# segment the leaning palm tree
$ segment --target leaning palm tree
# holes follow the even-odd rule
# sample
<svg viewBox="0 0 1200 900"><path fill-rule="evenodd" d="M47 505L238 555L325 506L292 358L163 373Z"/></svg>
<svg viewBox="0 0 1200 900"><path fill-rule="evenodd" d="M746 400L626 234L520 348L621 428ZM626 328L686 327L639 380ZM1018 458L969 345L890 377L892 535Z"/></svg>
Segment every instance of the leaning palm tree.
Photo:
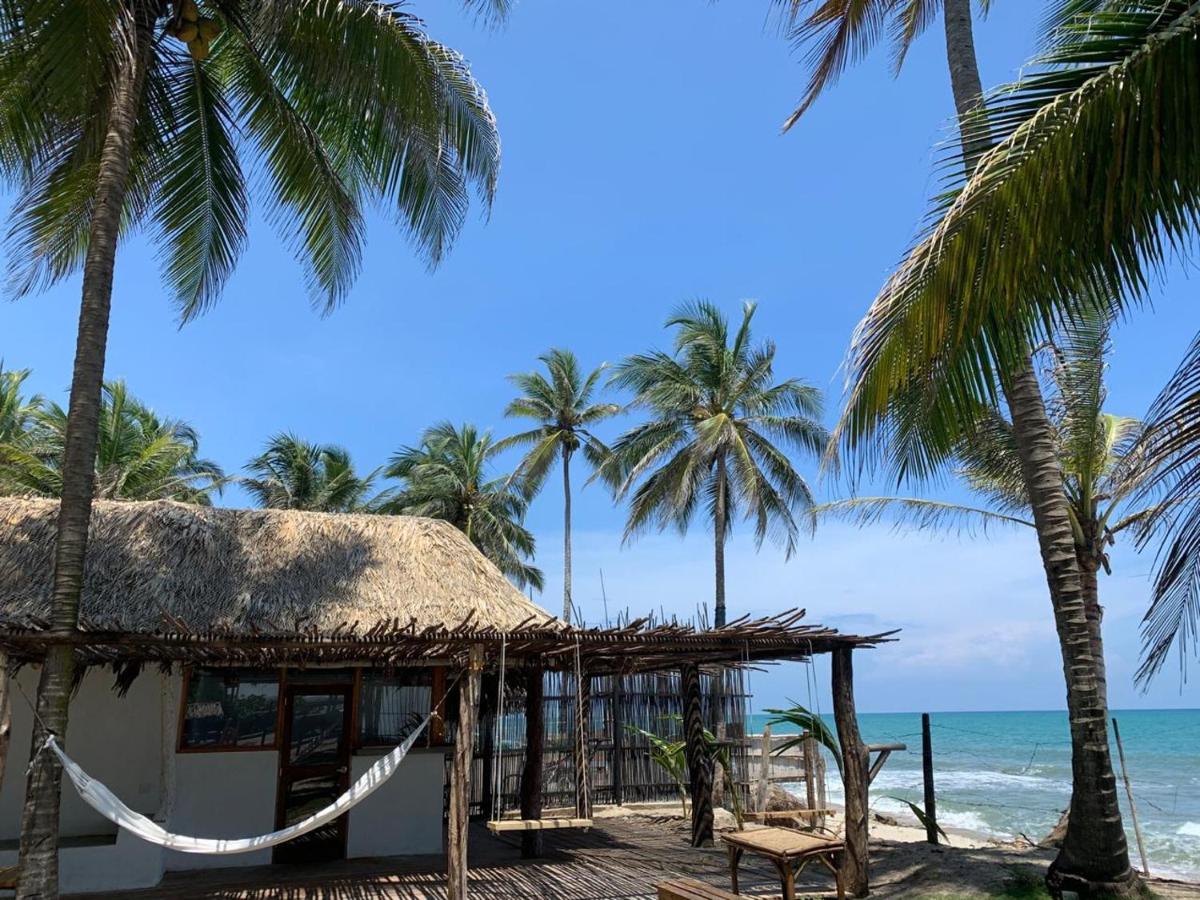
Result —
<svg viewBox="0 0 1200 900"><path fill-rule="evenodd" d="M793 466L788 450L819 457L826 449L828 433L819 420L822 399L817 389L794 379L773 383L774 343L752 344L751 326L756 304L745 302L740 327L731 336L726 318L712 303L698 302L682 306L665 324L676 329L674 354L657 351L630 357L616 368L612 383L633 392L632 407L647 412L650 419L620 437L597 473L631 504L624 535L627 542L652 525L662 530L672 525L685 534L702 503L713 525L715 576L714 625L722 628L726 621L725 546L738 513L753 521L757 546L769 535L781 542L790 558L802 527L814 527L812 491Z"/></svg>
<svg viewBox="0 0 1200 900"><path fill-rule="evenodd" d="M361 477L355 470L348 452L343 447L309 443L292 434L280 434L271 439L262 453L247 464L248 477L241 479L241 484L260 507L264 508L327 512L353 512L370 508L370 493L376 472Z"/></svg>
<svg viewBox="0 0 1200 900"><path fill-rule="evenodd" d="M591 430L595 424L618 413L620 408L614 404L593 401L593 393L608 364L602 364L584 377L574 352L561 349L552 349L538 358L546 368L546 373L532 372L513 375L509 379L523 394L506 407L506 416L529 419L539 423L537 427L502 440L495 446L498 451L514 446L529 447L515 473L533 493L539 491L554 463L561 459L564 503L564 578L563 621L569 623L572 618L572 563L570 462L575 452L582 451L585 460L595 468L605 460L608 450Z"/></svg>
<svg viewBox="0 0 1200 900"><path fill-rule="evenodd" d="M1010 365L1014 342L996 339L998 322L1009 323L1010 330L1044 336L1054 323L1087 313L1098 301L1124 307L1143 301L1154 275L1174 252L1191 253L1200 214L1200 163L1195 152L1200 118L1200 16L1190 2L1060 0L1052 9L1046 45L1018 83L995 90L974 133L990 148L954 189L936 198L927 228L875 302L853 354L854 416L865 428L887 416L878 401L896 386L926 380L937 405L949 411L955 398L989 391L976 373ZM1200 356L1193 348L1147 419L1160 471L1179 499L1192 498L1189 512L1168 517L1152 606L1145 619L1143 680L1158 671L1174 646L1182 664L1200 629L1200 605L1187 602L1189 577L1200 570L1200 418L1196 417ZM953 153L944 161L953 171L962 167Z"/></svg>
<svg viewBox="0 0 1200 900"><path fill-rule="evenodd" d="M480 433L473 425L442 423L425 431L418 446L403 448L393 455L384 473L401 481L401 486L376 508L383 513L420 516L445 520L461 530L475 546L518 586L543 589L543 573L529 562L535 551L535 539L522 523L531 497L524 480L507 475L493 476L490 469L498 448L487 432Z"/></svg>
<svg viewBox="0 0 1200 900"><path fill-rule="evenodd" d="M95 496L106 500L151 500L166 499L211 506L214 493L220 493L228 480L219 465L199 456L199 436L192 426L180 420L164 419L128 392L125 382L119 380L105 383L98 425L99 436L95 462ZM61 497L63 488L63 467L68 415L59 404L51 404L39 412L22 440L0 447L0 483L7 483L10 492L49 497Z"/></svg>
<svg viewBox="0 0 1200 900"><path fill-rule="evenodd" d="M1068 832L1047 876L1052 887L1099 893L1126 893L1138 890L1120 815L1106 730L1107 710L1098 621L1087 616L1082 571L1075 556L1068 501L1053 432L1032 359L1033 335L1053 318L1014 320L1000 302L965 302L959 294L979 287L977 256L963 256L960 281L945 282L930 265L930 256L941 252L943 236L937 231L896 274L857 330L850 355L850 397L831 444L891 463L901 479L926 476L942 466L972 429L980 405L1006 403L1039 543L1063 659L1073 748L1073 790ZM901 63L912 39L936 15L938 0L916 0L910 3L786 0L794 35L801 42L816 40L814 77L797 115L854 58L868 51L890 20L899 39L896 60ZM1040 99L1036 91L1009 106L985 103L974 46L970 0L941 0L949 68L960 142L950 157L950 178L970 179L989 164L992 141ZM1004 229L988 230L988 250L993 256L1026 253L1016 220L1025 215L1031 198L1056 196L1035 178ZM1092 308L1114 285L1097 278L1078 288L1076 311ZM894 286L906 283L932 288L916 302ZM1063 9L1090 10L1099 5L1091 0L1063 0ZM969 206L977 201L970 188L945 203ZM1027 279L1028 263L1008 270L1015 283ZM1038 87L1052 93L1057 84L1051 75ZM1112 33L1100 28L1096 42L1106 41ZM1055 163L1087 170L1064 157Z"/></svg>
<svg viewBox="0 0 1200 900"><path fill-rule="evenodd" d="M76 629L94 477L94 458L115 261L120 237L146 225L159 242L164 275L185 320L215 303L245 244L249 209L247 168L254 168L270 215L304 264L315 303L328 310L345 298L358 270L365 228L363 201L381 201L431 263L442 258L464 219L472 185L490 203L498 169L499 141L485 95L458 54L428 37L415 17L397 4L372 0L121 0L60 3L8 0L0 4L0 178L18 192L10 252L12 284L21 294L82 269L82 301L70 396L50 627L60 634ZM43 752L31 766L22 831L20 897L57 895L59 763ZM48 730L64 737L75 658L66 642L49 653L42 671L34 743L40 747ZM473 0L477 8L503 13L507 0Z"/></svg>
<svg viewBox="0 0 1200 900"><path fill-rule="evenodd" d="M1104 412L1106 356L1109 348L1107 322L1093 318L1068 327L1058 342L1046 348L1050 360L1048 409L1055 436L1056 453L1064 474L1076 558L1083 576L1082 583L1088 618L1094 622L1094 640L1099 641L1102 608L1099 601L1099 572L1111 573L1110 549L1121 537L1133 534L1136 540L1157 517L1170 514L1177 505L1170 496L1147 497L1147 487L1155 481L1157 461L1147 452L1146 431L1141 421ZM973 534L997 526L1035 527L1012 424L1000 408L982 408L971 431L964 436L955 455L954 473L981 502L973 505L910 497L864 496L818 505L819 517L839 517L865 527L887 517L899 526ZM1101 678L1104 674L1102 644L1093 646ZM1200 585L1191 584L1192 595L1200 591Z"/></svg>

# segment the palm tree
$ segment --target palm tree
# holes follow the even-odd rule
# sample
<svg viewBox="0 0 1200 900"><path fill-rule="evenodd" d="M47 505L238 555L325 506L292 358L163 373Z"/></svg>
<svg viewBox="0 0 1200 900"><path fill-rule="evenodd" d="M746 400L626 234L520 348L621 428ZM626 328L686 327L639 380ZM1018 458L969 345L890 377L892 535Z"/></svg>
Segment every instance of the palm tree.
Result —
<svg viewBox="0 0 1200 900"><path fill-rule="evenodd" d="M532 493L539 491L554 463L561 459L562 467L564 506L564 578L563 621L569 623L572 618L572 562L570 461L576 451L582 450L585 458L594 468L602 463L609 450L589 429L597 423L618 413L619 406L591 400L597 385L608 364L603 364L583 378L576 356L569 350L553 349L539 357L546 369L546 376L537 371L510 376L510 380L523 394L508 405L505 414L511 417L530 419L539 423L537 427L507 438L496 445L498 451L514 446L529 447L515 474L524 480Z"/></svg>
<svg viewBox="0 0 1200 900"><path fill-rule="evenodd" d="M264 452L250 461L246 467L251 477L241 479L241 483L259 506L265 508L328 512L362 511L371 508L368 498L376 473L360 476L356 473L348 452L340 446L314 444L304 441L292 434L279 434L269 441Z"/></svg>
<svg viewBox="0 0 1200 900"><path fill-rule="evenodd" d="M44 403L43 399L39 394L28 398L22 391L25 382L31 374L30 370L5 370L0 361L0 446L18 442L28 433Z"/></svg>
<svg viewBox="0 0 1200 900"><path fill-rule="evenodd" d="M1094 319L1069 326L1059 344L1048 348L1053 363L1048 377L1054 389L1047 402L1064 476L1076 557L1083 576L1083 590L1097 641L1100 634L1099 571L1111 572L1109 550L1123 534L1142 532L1156 517L1171 512L1172 499L1148 499L1146 489L1154 478L1156 461L1146 453L1146 430L1139 420L1106 413L1104 379L1109 329L1106 321ZM971 432L963 438L955 455L957 476L983 504L976 506L908 497L858 497L817 506L818 516L835 516L866 526L888 516L904 527L974 533L996 525L1035 528L1012 425L1000 408L982 409ZM1102 644L1094 647L1100 677L1104 676Z"/></svg>
<svg viewBox="0 0 1200 900"><path fill-rule="evenodd" d="M1012 341L995 341L997 321L1009 322L1012 330L1045 336L1054 323L1082 315L1099 304L1126 307L1143 301L1155 274L1174 251L1190 252L1200 211L1200 169L1195 152L1200 94L1200 14L1186 1L1086 2L1059 0L1052 9L1046 46L1017 83L995 90L975 133L990 149L952 191L938 196L927 229L876 300L854 355L856 417L868 424L885 414L876 400L896 386L936 376L931 390L945 409L952 405L948 397L979 395L975 373L1011 364ZM1167 517L1153 603L1145 618L1143 680L1157 673L1174 645L1182 662L1200 627L1200 606L1189 600L1188 580L1200 567L1200 418L1196 416L1200 357L1194 346L1147 419L1161 479L1190 510ZM944 164L962 170L958 155L949 156Z"/></svg>
<svg viewBox="0 0 1200 900"><path fill-rule="evenodd" d="M1037 534L1063 659L1073 748L1073 793L1067 834L1047 877L1052 887L1094 894L1136 892L1138 879L1130 864L1107 739L1107 701L1101 661L1093 653L1102 645L1097 620L1089 616L1054 434L1032 360L1032 328L1014 327L1005 307L993 303L988 314L975 317L976 310L957 295L973 277L978 287L976 258L963 259L962 281L948 285L930 274L928 252L903 265L859 326L850 352L851 393L832 443L889 460L901 478L927 476L949 459L972 428L980 405L1005 401ZM794 36L800 43L817 39L814 73L809 93L789 125L852 59L866 52L890 22L898 39L896 61L901 64L912 40L937 14L936 0L897 4L879 0L850 4L829 0L802 17L814 5L803 0L786 0ZM1021 105L1001 111L985 105L974 47L970 0L942 0L947 55L960 138L952 163L960 178L969 179L988 160L996 126L1020 116ZM895 295L895 283L935 285L920 304ZM1012 245L1013 228L990 233L992 253ZM1093 280L1084 296L1093 306L1102 286ZM1095 6L1082 0L1063 0L1065 7L1080 8ZM929 253L940 253L942 237L934 233ZM1026 197L1045 196L1045 186L1037 183ZM1025 278L1025 266L1009 272L1017 282ZM954 342L967 345L975 351L957 355ZM967 190L954 203L975 202Z"/></svg>
<svg viewBox="0 0 1200 900"><path fill-rule="evenodd" d="M442 519L457 527L494 564L520 587L543 588L543 573L529 562L535 551L535 539L522 523L531 495L524 480L509 475L490 477L491 463L498 451L488 432L481 433L470 423L457 427L447 421L427 429L417 447L404 447L392 456L384 474L402 481L401 487L377 508L380 512Z"/></svg>
<svg viewBox="0 0 1200 900"><path fill-rule="evenodd" d="M202 0L131 0L61 4L14 0L0 4L0 176L18 191L11 252L13 284L20 294L82 269L82 300L69 404L50 629L62 635L76 630L93 486L95 453L116 250L121 236L147 224L160 242L164 275L186 320L216 301L244 246L249 212L245 166L259 167L270 214L304 262L314 300L327 310L345 298L358 269L364 233L363 201L370 199L389 205L422 254L436 264L464 220L471 185L490 203L498 170L499 140L487 100L460 55L424 35L419 20L395 4L368 0ZM52 754L38 754L31 767L23 823L18 897L57 896L59 764ZM75 657L66 642L49 652L41 676L34 745L41 746L48 730L65 737ZM475 7L503 14L507 0L473 0Z"/></svg>
<svg viewBox="0 0 1200 900"><path fill-rule="evenodd" d="M149 500L166 499L211 506L213 494L221 491L227 480L217 463L199 457L199 435L189 423L163 418L129 393L124 382L119 380L105 383L99 419L99 436L95 464L95 496L109 500ZM0 447L0 481L14 493L61 498L63 483L62 464L68 415L57 403L35 412L32 423L21 440Z"/></svg>
<svg viewBox="0 0 1200 900"><path fill-rule="evenodd" d="M713 304L703 301L684 305L667 320L666 327L676 329L674 354L656 351L630 357L617 367L612 382L635 393L631 406L648 412L650 420L619 437L597 474L613 487L619 500L630 496L630 509L624 535L627 541L654 524L660 531L672 525L685 534L702 502L713 524L715 573L715 625L722 628L726 621L724 550L734 518L740 513L754 523L757 546L769 535L781 542L790 558L801 530L795 515L802 514L809 529L814 526L812 491L793 466L788 449L819 457L826 449L828 433L820 423L820 391L795 379L772 384L775 344L752 344L751 324L756 304L746 302L738 331L731 336L726 317Z"/></svg>

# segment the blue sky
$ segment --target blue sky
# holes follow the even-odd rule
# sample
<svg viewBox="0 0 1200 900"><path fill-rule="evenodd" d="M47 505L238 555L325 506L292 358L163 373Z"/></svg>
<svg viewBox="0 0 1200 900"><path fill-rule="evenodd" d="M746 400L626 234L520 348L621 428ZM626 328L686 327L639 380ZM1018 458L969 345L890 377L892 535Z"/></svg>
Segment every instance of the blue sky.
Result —
<svg viewBox="0 0 1200 900"><path fill-rule="evenodd" d="M930 167L952 111L939 26L917 43L899 80L891 78L886 50L849 74L787 137L778 128L804 86L803 68L766 19L766 0L579 3L521 0L502 31L480 29L452 3L417 3L434 36L464 52L491 97L505 144L500 192L489 219L475 215L447 262L431 275L385 218L373 222L361 278L345 306L324 319L310 309L295 261L261 218L252 223L250 248L219 307L181 329L157 276L152 248L135 238L124 248L117 268L108 370L163 413L188 419L201 431L204 452L233 472L279 430L345 445L367 470L438 420L472 421L505 432L501 411L512 393L504 375L530 367L545 348L567 345L591 365L667 342L661 321L682 300L706 296L735 315L741 299L758 300L757 332L778 342L778 375L804 378L827 390L831 422L841 394L839 369L852 329L913 234L934 184ZM982 540L936 539L830 526L788 561L770 544L756 554L745 528L736 532L729 553L729 605L734 614L805 606L811 619L859 632L903 627L902 642L864 655L857 676L863 710L1033 709L1063 706L1061 666L1033 539L1016 532ZM610 607L691 615L711 594L711 539L700 527L686 541L667 533L621 548L622 513L592 487L576 497L575 595L590 620L603 618L599 573L604 572ZM1189 272L1180 265L1167 273L1152 314L1138 314L1116 334L1109 403L1113 411L1139 416L1170 373L1196 327L1185 299ZM10 367L32 367L34 388L65 400L78 305L77 278L35 298L0 306L0 355ZM1200 706L1196 683L1181 689L1172 670L1144 697L1131 683L1151 559L1118 550L1115 576L1103 581L1112 706ZM1041 4L1013 0L976 28L985 83L1010 79L1035 46ZM547 491L529 516L548 580L544 603L555 609L561 595L561 507L556 492ZM789 665L754 678L757 706L805 699L803 671ZM235 489L224 502L246 502Z"/></svg>

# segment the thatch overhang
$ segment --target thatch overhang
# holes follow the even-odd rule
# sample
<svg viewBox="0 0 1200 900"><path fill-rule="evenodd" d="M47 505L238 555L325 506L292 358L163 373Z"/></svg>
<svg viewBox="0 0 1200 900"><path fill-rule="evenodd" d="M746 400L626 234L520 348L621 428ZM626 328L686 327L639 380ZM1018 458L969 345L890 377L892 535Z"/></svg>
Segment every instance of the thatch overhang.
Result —
<svg viewBox="0 0 1200 900"><path fill-rule="evenodd" d="M857 636L803 623L801 609L760 620L739 619L720 629L701 630L689 625L638 620L615 628L570 628L524 597L456 529L442 522L420 518L207 508L167 502L95 504L78 633L52 636L48 630L56 501L0 498L0 646L17 662L37 662L53 642L71 642L82 663L121 665L184 662L257 666L333 664L390 666L461 661L471 645L481 644L493 662L503 647L511 664L534 662L549 669L573 669L577 652L592 672L661 670L689 661L715 665L803 659L842 646L874 646L889 635Z"/></svg>

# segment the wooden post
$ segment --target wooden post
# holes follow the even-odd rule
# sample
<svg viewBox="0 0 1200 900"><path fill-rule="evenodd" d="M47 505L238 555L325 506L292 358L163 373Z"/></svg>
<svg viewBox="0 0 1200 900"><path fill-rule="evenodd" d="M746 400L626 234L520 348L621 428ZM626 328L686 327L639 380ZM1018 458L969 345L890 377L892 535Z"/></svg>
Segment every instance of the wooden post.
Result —
<svg viewBox="0 0 1200 900"><path fill-rule="evenodd" d="M811 732L807 732L803 742L803 762L806 792L806 805L809 810L823 809L824 805L818 798L817 770L819 755L818 745ZM817 823L815 814L809 821L815 828Z"/></svg>
<svg viewBox="0 0 1200 900"><path fill-rule="evenodd" d="M589 784L591 753L590 731L591 719L591 680L585 665L580 669L577 699L579 706L575 728L575 772L576 818L590 819L592 814Z"/></svg>
<svg viewBox="0 0 1200 900"><path fill-rule="evenodd" d="M625 752L624 729L624 702L623 679L619 671L611 676L610 708L613 733L612 740L611 762L613 802L619 806L624 804L624 758Z"/></svg>
<svg viewBox="0 0 1200 900"><path fill-rule="evenodd" d="M468 896L468 872L467 855L470 771L473 759L474 728L480 690L480 675L483 665L483 646L477 644L470 647L467 671L459 686L459 718L454 750L451 774L447 852L447 900L465 900Z"/></svg>
<svg viewBox="0 0 1200 900"><path fill-rule="evenodd" d="M817 751L815 757L816 808L823 811L811 819L814 826L819 829L826 826L826 816L824 811L828 808L826 789L826 760L820 749L820 745L817 745Z"/></svg>
<svg viewBox="0 0 1200 900"><path fill-rule="evenodd" d="M699 666L694 663L686 663L681 668L681 687L683 695L686 754L689 774L691 802L692 847L712 846L713 841L714 817L712 794L713 789L711 761L704 746L701 688Z"/></svg>
<svg viewBox="0 0 1200 900"><path fill-rule="evenodd" d="M845 848L840 867L843 887L854 897L866 897L869 893L868 854L868 793L867 752L862 740L857 720L853 687L853 671L852 650L851 646L839 646L832 652L832 691L836 725L843 758L843 774L845 805Z"/></svg>
<svg viewBox="0 0 1200 900"><path fill-rule="evenodd" d="M1150 874L1145 846L1126 764L1122 741L1120 735L1117 720L1114 716L1112 722L1115 740L1117 745L1123 780L1130 808L1132 822L1143 868L1143 874L1149 876Z"/></svg>
<svg viewBox="0 0 1200 900"><path fill-rule="evenodd" d="M922 756L924 799L924 810L926 818L926 828L927 842L935 845L939 843L938 838L936 810L936 800L934 782L933 760L930 717L928 713L922 713Z"/></svg>
<svg viewBox="0 0 1200 900"><path fill-rule="evenodd" d="M772 726L768 722L763 728L759 777L756 788L755 809L759 812L766 812L770 780L770 758L772 735Z"/></svg>
<svg viewBox="0 0 1200 900"><path fill-rule="evenodd" d="M520 814L522 819L531 820L541 819L543 796L542 791L544 735L544 672L539 666L527 670L525 674L525 712L526 718L525 757L520 786ZM521 832L522 858L536 858L542 854L542 832L538 830Z"/></svg>

